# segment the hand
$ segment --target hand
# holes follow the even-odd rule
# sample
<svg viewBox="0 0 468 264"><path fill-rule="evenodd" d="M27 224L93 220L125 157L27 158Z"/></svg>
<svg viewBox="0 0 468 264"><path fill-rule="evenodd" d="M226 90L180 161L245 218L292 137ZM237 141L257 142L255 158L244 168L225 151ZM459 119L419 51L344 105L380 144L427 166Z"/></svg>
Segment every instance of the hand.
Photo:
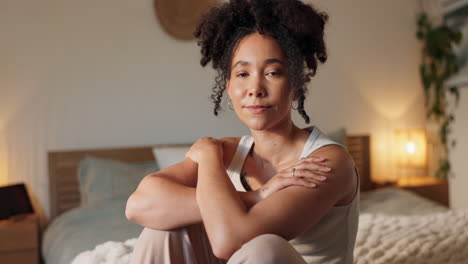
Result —
<svg viewBox="0 0 468 264"><path fill-rule="evenodd" d="M326 179L327 174L332 169L321 164L326 159L318 157L310 157L308 158L304 158L299 160L292 166L282 169L257 191L261 199L264 199L275 192L290 186L302 186L311 188L315 188L319 184Z"/></svg>
<svg viewBox="0 0 468 264"><path fill-rule="evenodd" d="M194 162L199 163L202 159L208 155L214 155L217 157L222 157L223 155L223 141L215 139L211 137L203 137L196 141L185 155L186 158L191 158Z"/></svg>

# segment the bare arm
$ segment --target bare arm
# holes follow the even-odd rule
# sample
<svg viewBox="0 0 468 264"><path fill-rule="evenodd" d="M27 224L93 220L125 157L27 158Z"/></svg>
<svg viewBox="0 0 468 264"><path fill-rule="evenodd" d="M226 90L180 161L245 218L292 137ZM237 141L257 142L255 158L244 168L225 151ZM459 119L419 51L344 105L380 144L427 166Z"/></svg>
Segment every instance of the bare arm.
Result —
<svg viewBox="0 0 468 264"><path fill-rule="evenodd" d="M187 158L183 161L146 176L141 182L134 193L128 199L125 213L128 219L145 227L158 230L169 230L201 222L202 218L200 214L199 206L196 200L196 189L198 177L198 164L189 158ZM288 186L308 186L313 179L306 180L292 177L281 177L272 180L266 184L268 191L262 190L247 192L235 192L245 208L249 209L253 206L273 193ZM238 142L235 140L230 142L232 145L224 144L223 167L224 172L231 161L236 149ZM225 138L222 140L229 140L229 138ZM316 177L311 174L310 177Z"/></svg>
<svg viewBox="0 0 468 264"><path fill-rule="evenodd" d="M128 199L126 209L126 215L128 219L141 225L150 228L160 230L168 230L201 222L202 220L196 198L196 184L197 178L198 164L189 159L185 159L184 161L154 173L146 176L141 182L136 190ZM249 208L261 200L256 190L251 192L237 192L237 194L245 206Z"/></svg>
<svg viewBox="0 0 468 264"><path fill-rule="evenodd" d="M156 173L147 176L143 179L135 192L128 198L126 209L126 215L128 219L141 225L152 229L163 230L170 230L179 227L196 223L201 221L198 207L194 199L195 195L195 188L178 183L173 180L168 176L161 173Z"/></svg>
<svg viewBox="0 0 468 264"><path fill-rule="evenodd" d="M246 242L259 235L268 233L277 234L289 240L293 238L319 221L335 203L352 189L352 181L354 173L352 161L345 151L338 147L331 146L319 149L315 152L328 160L328 166L336 168L335 174L319 188L305 188L301 186L291 186L275 193L257 204L250 209L246 208L235 194L235 190L222 167L222 162L218 154L213 152L200 157L198 170L199 174L198 184L196 195L203 221L215 255L220 258L227 259Z"/></svg>

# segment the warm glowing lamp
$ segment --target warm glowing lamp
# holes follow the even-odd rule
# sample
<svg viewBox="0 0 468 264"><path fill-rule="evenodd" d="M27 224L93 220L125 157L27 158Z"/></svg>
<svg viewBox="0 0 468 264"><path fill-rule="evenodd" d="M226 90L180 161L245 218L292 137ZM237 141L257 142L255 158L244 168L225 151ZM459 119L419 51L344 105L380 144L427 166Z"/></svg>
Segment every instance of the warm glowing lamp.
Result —
<svg viewBox="0 0 468 264"><path fill-rule="evenodd" d="M397 166L404 168L420 168L425 169L427 162L426 149L427 147L425 130L413 129L411 130L400 130L395 133L396 137L397 159Z"/></svg>
<svg viewBox="0 0 468 264"><path fill-rule="evenodd" d="M395 149L398 181L398 185L404 182L412 182L416 181L420 182L422 178L426 179L427 171L427 143L425 130L419 129L409 129L407 130L399 130L395 132L395 143L394 147Z"/></svg>

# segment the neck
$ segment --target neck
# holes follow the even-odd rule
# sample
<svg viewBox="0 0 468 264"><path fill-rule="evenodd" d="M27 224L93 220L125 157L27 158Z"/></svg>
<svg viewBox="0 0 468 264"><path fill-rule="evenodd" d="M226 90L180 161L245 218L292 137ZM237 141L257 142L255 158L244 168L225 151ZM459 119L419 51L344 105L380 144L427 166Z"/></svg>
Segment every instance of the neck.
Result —
<svg viewBox="0 0 468 264"><path fill-rule="evenodd" d="M254 142L252 153L252 157L256 162L264 167L271 167L275 169L280 168L298 159L301 154L305 142L309 136L309 132L303 130L294 125L291 119L286 121L273 128L264 130L255 130L251 129L251 132Z"/></svg>

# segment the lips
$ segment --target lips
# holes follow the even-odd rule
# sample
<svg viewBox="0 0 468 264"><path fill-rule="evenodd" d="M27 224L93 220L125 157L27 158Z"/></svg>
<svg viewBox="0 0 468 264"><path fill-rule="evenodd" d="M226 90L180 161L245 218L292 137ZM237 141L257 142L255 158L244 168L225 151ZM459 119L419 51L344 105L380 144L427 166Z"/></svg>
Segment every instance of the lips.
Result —
<svg viewBox="0 0 468 264"><path fill-rule="evenodd" d="M250 112L255 114L262 113L271 107L271 106L256 105L252 105L250 106L246 106L246 109Z"/></svg>
<svg viewBox="0 0 468 264"><path fill-rule="evenodd" d="M249 108L268 108L271 106L263 105L250 105L245 107Z"/></svg>

